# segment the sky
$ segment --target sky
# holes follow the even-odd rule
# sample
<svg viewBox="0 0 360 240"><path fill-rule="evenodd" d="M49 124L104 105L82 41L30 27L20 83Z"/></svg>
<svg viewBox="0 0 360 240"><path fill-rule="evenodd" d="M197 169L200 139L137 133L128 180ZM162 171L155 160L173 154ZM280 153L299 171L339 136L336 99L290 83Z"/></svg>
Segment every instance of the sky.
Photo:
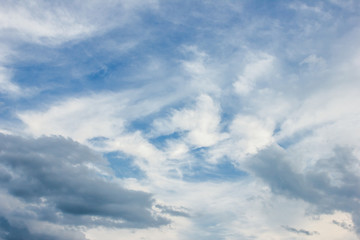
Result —
<svg viewBox="0 0 360 240"><path fill-rule="evenodd" d="M194 240L308 240L360 240L360 2L356 0L251 0L86 0L63 1L29 0L0 0L0 240L44 239L67 240Z"/></svg>

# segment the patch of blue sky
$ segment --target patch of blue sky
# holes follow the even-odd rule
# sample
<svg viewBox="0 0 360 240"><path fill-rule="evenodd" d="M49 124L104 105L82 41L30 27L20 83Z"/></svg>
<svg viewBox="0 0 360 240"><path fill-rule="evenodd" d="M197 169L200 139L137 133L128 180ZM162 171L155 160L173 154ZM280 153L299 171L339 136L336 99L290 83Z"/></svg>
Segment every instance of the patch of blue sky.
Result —
<svg viewBox="0 0 360 240"><path fill-rule="evenodd" d="M205 157L206 159L206 154L208 149L210 148L206 147L195 147L190 150L190 152L196 159L200 160L204 160Z"/></svg>
<svg viewBox="0 0 360 240"><path fill-rule="evenodd" d="M156 147L160 149L164 149L166 147L167 143L167 141L172 140L181 139L183 137L183 133L181 132L173 132L173 133L165 135L162 135L154 138L150 138L149 141L152 144Z"/></svg>
<svg viewBox="0 0 360 240"><path fill-rule="evenodd" d="M14 111L22 108L22 105L17 104L12 101L5 98L5 99L2 100L0 97L0 124L2 127L2 128L6 130L7 128L10 129L17 128L15 127L24 124L18 118L15 114Z"/></svg>
<svg viewBox="0 0 360 240"><path fill-rule="evenodd" d="M286 25L293 11L286 8L286 1L276 1L282 4L276 4L272 1L245 1L247 11L240 13L234 11L222 10L215 4L209 4L201 2L173 2L167 7L174 12L167 12L166 18L152 11L145 12L141 16L142 25L137 31L130 27L113 29L110 33L75 44L65 44L60 50L29 44L23 47L27 61L22 65L15 66L14 82L19 82L23 86L37 86L54 84L51 94L91 90L96 90L132 87L136 87L136 84L145 84L141 81L136 83L134 75L144 71L143 67L151 61L150 56L164 57L171 61L179 57L177 51L178 46L184 44L199 43L210 52L217 50L216 43L210 39L222 37L213 29L228 28L240 28L245 25L243 21L248 16L256 17L257 15L275 17L281 21L281 25ZM136 48L126 53L122 52L117 54L113 49L106 50L107 39L111 39L120 45L130 39L139 39L140 43ZM258 41L274 42L267 40L272 36L263 37L259 28L258 35L251 34L254 38L248 39L247 43L252 43L258 47L267 43ZM39 59L31 56L35 51L47 63L33 63L28 59ZM154 81L167 77L159 72L159 76L153 73L150 78ZM215 18L221 11L228 12L225 20ZM168 64L162 71L173 68L172 64ZM183 16L188 16L185 12L192 12L185 20ZM181 24L177 23L176 18L181 18ZM141 35L142 31L147 36L142 39ZM179 4L182 8L177 8L173 5ZM276 36L278 42L283 42ZM144 74L139 79L144 80ZM170 17L173 21L165 20ZM203 9L198 13L197 9ZM123 58L118 56L123 54ZM76 72L80 74L76 77Z"/></svg>
<svg viewBox="0 0 360 240"><path fill-rule="evenodd" d="M85 68L85 65L93 71L94 67L88 62L83 62L75 57L76 55L80 55L79 51L74 51L71 53L64 53L65 49L60 49L63 51L54 51L42 54L48 56L48 58L54 58L54 60L33 61L25 59L25 60L13 66L13 81L19 84L25 88L31 88L35 87L40 93L40 95L44 96L48 95L55 96L71 94L84 91L91 89L99 89L100 85L92 86L91 81L83 82L83 72L79 77L75 73L81 71L81 68ZM34 54L29 52L27 54Z"/></svg>
<svg viewBox="0 0 360 240"><path fill-rule="evenodd" d="M13 80L26 87L34 86L48 88L42 93L54 96L64 94L64 95L93 90L122 89L129 87L137 87L150 81L160 81L169 76L178 67L176 62L180 56L179 46L200 41L204 44L211 41L201 41L216 33L205 28L200 31L193 26L192 21L196 21L200 25L206 26L209 19L194 16L185 24L179 24L170 21L150 11L142 15L143 26L138 31L134 30L129 32L130 27L115 29L104 35L74 44L68 43L58 49L30 44L26 44L21 47L24 51L25 59L17 63ZM111 39L120 45L132 38L140 40L136 48L117 52L112 48L106 49L107 39ZM153 71L149 74L138 74L146 71L146 67L152 60L153 56L168 60L159 72ZM34 53L41 56L42 60L32 61ZM141 30L145 30L145 38L141 39ZM193 9L192 2L188 7Z"/></svg>
<svg viewBox="0 0 360 240"><path fill-rule="evenodd" d="M187 106L189 99L177 99L177 101L170 101L164 106L159 108L153 113L143 117L135 119L127 124L126 127L128 131L134 131L138 130L142 131L145 135L151 134L153 127L153 121L157 119L166 118L171 116L173 110L179 110ZM178 133L173 133L161 136L150 137L150 141L154 143L159 143L158 139L159 140L163 139L163 140L174 137L177 138L177 135L181 135L180 131ZM163 94L168 94L172 92L172 90L168 89L170 90ZM158 94L162 94L153 89L148 91L154 91ZM142 101L147 99L141 99Z"/></svg>
<svg viewBox="0 0 360 240"><path fill-rule="evenodd" d="M57 64L50 62L38 62L24 61L12 66L13 74L12 82L20 84L25 89L31 89L37 92L37 94L26 96L26 99L17 99L23 109L43 103L45 98L48 103L67 96L80 96L87 93L95 91L109 90L124 89L128 83L124 80L132 73L127 73L127 66L133 64L128 60L122 60L107 62L107 59L101 59L101 65L97 56L91 57L76 58L75 55L84 55L84 52L80 50L75 50L79 47L74 46L69 53L60 53L63 55L62 59L63 63ZM56 55L56 53L52 53L49 55ZM136 72L134 68L132 72Z"/></svg>
<svg viewBox="0 0 360 240"><path fill-rule="evenodd" d="M220 118L221 120L219 126L219 132L224 133L228 133L230 130L230 125L232 121L235 117L236 116L236 112L225 111L227 110L224 106L225 110L223 108L221 109L222 111L220 114Z"/></svg>
<svg viewBox="0 0 360 240"><path fill-rule="evenodd" d="M130 123L126 126L126 129L131 132L134 131L139 130L144 133L150 132L152 128L151 124L151 120L152 118L148 116L141 118L136 119Z"/></svg>
<svg viewBox="0 0 360 240"><path fill-rule="evenodd" d="M182 179L185 181L193 182L212 181L234 181L243 179L248 176L248 173L240 169L235 166L229 160L225 160L217 164L213 165L207 164L202 161L198 162L194 162L190 165L184 166L182 169L183 174Z"/></svg>
<svg viewBox="0 0 360 240"><path fill-rule="evenodd" d="M133 58L123 53L118 53L112 49L105 49L102 45L107 36L102 36L105 38L96 38L87 40L77 44L66 44L59 48L54 49L32 44L23 45L19 48L25 57L16 62L16 65L11 66L14 70L14 77L13 81L19 83L25 87L37 86L38 87L52 85L59 91L63 90L64 92L69 91L101 90L107 88L111 89L113 81L105 81L110 78L109 74L117 74L117 78L126 77L129 73L138 71L139 69L135 67L131 68L139 58ZM34 61L34 55L42 56Z"/></svg>
<svg viewBox="0 0 360 240"><path fill-rule="evenodd" d="M99 137L95 137L87 140L92 145L96 147L104 147L105 145L105 141L109 140L109 138L100 136Z"/></svg>
<svg viewBox="0 0 360 240"><path fill-rule="evenodd" d="M170 55L175 50L174 47L180 44L189 43L193 41L196 36L195 31L186 27L183 25L179 25L173 22L167 20L160 16L155 13L150 13L142 16L145 23L146 21L146 25L148 37L146 41L145 49L150 53L153 52L157 54L163 54Z"/></svg>
<svg viewBox="0 0 360 240"><path fill-rule="evenodd" d="M228 30L240 23L241 13L231 10L227 5L220 2L212 3L213 2L175 1L162 3L163 13L153 13L143 16L143 19L149 22L149 27L157 37L155 42L160 43L159 48L152 44L151 47L157 52L170 53L175 49L182 45L195 45L199 46L208 53L212 55L216 53L218 57L227 52L232 51L239 46L234 46L225 49L222 43L224 36L224 30Z"/></svg>
<svg viewBox="0 0 360 240"><path fill-rule="evenodd" d="M14 73L13 77L13 81L20 84L24 87L30 87L35 86L40 87L44 87L49 84L60 83L64 83L64 81L60 82L59 81L67 78L69 72L64 72L62 68L50 62L34 62L29 61L18 63L14 66L11 66Z"/></svg>
<svg viewBox="0 0 360 240"><path fill-rule="evenodd" d="M306 23L315 27L323 21L332 22L338 21L338 12L336 11L336 18L331 19L331 15L336 5L328 4L323 5L320 1L315 2L313 1L291 2L282 0L280 1L244 1L244 8L246 11L241 12L242 17L240 22L233 23L232 27L235 33L240 32L237 36L241 38L244 43L250 48L271 53L274 52L279 56L290 53L282 50L285 48L298 49L298 51L304 51L307 49L320 49L328 45L323 44L324 36L335 30L331 26L319 29L312 35L311 39L319 38L318 45L314 46L315 41L309 41L309 34L312 32L305 29ZM313 45L306 46L309 42ZM303 10L301 6L307 6ZM302 40L300 46L298 40ZM341 13L339 18L342 18Z"/></svg>
<svg viewBox="0 0 360 240"><path fill-rule="evenodd" d="M137 88L149 84L153 84L168 78L175 72L174 67L176 68L178 64L175 57L177 49L173 40L167 42L159 36L153 37L156 39L148 39L142 40L138 43L132 43L136 44L136 48L131 48L127 50L114 50L118 44L120 49L122 44L128 44L121 39L117 43L117 39L114 40L111 35L116 33L111 33L110 36L107 35L102 38L99 38L87 44L82 44L78 46L81 55L88 55L77 60L74 67L76 71L83 75L81 76L84 83L84 88L98 90L105 89L118 90L122 90L130 88ZM157 61L161 61L161 69L155 69L150 66ZM110 38L115 41L111 43L105 41ZM162 59L168 59L164 62ZM105 46L108 44L113 46Z"/></svg>
<svg viewBox="0 0 360 240"><path fill-rule="evenodd" d="M135 165L133 159L130 157L120 152L116 151L117 152L113 152L105 153L103 156L108 160L109 164L109 165L114 172L116 177L121 178L131 178L142 179L146 177L146 175L140 168Z"/></svg>

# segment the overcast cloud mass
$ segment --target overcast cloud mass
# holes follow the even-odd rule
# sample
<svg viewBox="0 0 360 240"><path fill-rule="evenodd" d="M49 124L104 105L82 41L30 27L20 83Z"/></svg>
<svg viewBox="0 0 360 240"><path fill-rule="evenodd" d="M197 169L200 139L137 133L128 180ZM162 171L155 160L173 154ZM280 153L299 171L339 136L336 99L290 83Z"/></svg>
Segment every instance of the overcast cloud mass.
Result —
<svg viewBox="0 0 360 240"><path fill-rule="evenodd" d="M45 239L104 240L139 239L208 240L287 239L360 240L360 1L353 0L195 1L131 0L48 1L2 0L0 6L0 240Z"/></svg>

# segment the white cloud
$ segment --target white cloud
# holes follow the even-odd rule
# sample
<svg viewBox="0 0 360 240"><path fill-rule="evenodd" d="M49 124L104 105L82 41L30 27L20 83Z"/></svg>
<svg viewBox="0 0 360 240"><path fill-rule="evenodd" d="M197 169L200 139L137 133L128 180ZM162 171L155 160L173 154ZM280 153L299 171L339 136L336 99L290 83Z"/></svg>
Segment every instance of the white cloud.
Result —
<svg viewBox="0 0 360 240"><path fill-rule="evenodd" d="M140 6L139 1L113 1L109 0L105 1L89 1L84 5L82 1L62 2L32 1L25 1L19 0L17 1L5 1L0 8L0 31L11 35L15 33L17 37L24 41L34 42L34 43L55 45L69 41L88 37L95 33L104 32L116 26L120 26L128 22L133 12L140 8L157 6L157 2L152 0L143 2Z"/></svg>
<svg viewBox="0 0 360 240"><path fill-rule="evenodd" d="M273 139L274 123L270 120L261 120L255 117L251 116L246 116L238 115L233 121L230 127L230 131L233 138L237 142L236 146L242 150L243 154L254 154L274 141Z"/></svg>
<svg viewBox="0 0 360 240"><path fill-rule="evenodd" d="M220 133L220 108L209 95L200 95L197 99L196 105L192 108L187 108L179 110L174 110L168 119L158 119L154 121L153 125L155 129L154 132L155 135L164 135L176 132L185 132L185 142L196 147L208 147L227 137L225 135Z"/></svg>
<svg viewBox="0 0 360 240"><path fill-rule="evenodd" d="M353 133L360 131L360 113L358 107L360 100L357 89L353 84L350 85L346 84L341 86L340 84L329 89L325 89L320 93L318 92L308 98L298 107L293 109L285 120L280 126L280 131L274 136L277 142L283 145L290 152L294 155L298 168L305 168L317 161L320 158L325 158L332 155L332 149L337 146L347 146L353 149L355 155L359 156L360 150L358 143L360 139L358 135Z"/></svg>
<svg viewBox="0 0 360 240"><path fill-rule="evenodd" d="M184 78L187 78L188 90L190 94L218 94L220 90L218 84L221 79L221 70L222 70L219 66L218 62L214 61L206 52L201 50L195 45L189 46L182 46L180 49L183 54L189 58L180 62L183 69L182 73ZM181 87L184 88L184 81Z"/></svg>
<svg viewBox="0 0 360 240"><path fill-rule="evenodd" d="M274 66L274 57L266 54L263 54L250 60L250 63L247 64L244 69L242 75L238 76L238 80L232 84L235 88L235 92L241 95L246 95L250 92L256 87L256 83L264 78L266 79L271 78L270 74L272 73Z"/></svg>
<svg viewBox="0 0 360 240"><path fill-rule="evenodd" d="M150 143L143 137L139 131L133 133L123 134L106 141L104 141L104 146L99 147L99 150L104 151L119 151L133 157L135 163L141 170L145 172L148 178L155 181L159 179L163 179L167 175L168 167L164 153L158 149Z"/></svg>
<svg viewBox="0 0 360 240"><path fill-rule="evenodd" d="M3 33L6 32L10 33L14 31L20 35L20 37L27 41L31 41L39 43L44 42L50 42L59 43L76 38L80 36L85 36L95 30L94 26L92 26L84 21L78 21L81 19L77 19L79 15L74 15L71 8L62 7L57 4L52 6L43 1L17 1L10 4L4 4L0 9L0 28Z"/></svg>
<svg viewBox="0 0 360 240"><path fill-rule="evenodd" d="M123 107L127 102L126 98L118 98L112 94L105 95L107 96L95 95L92 97L78 98L72 98L51 107L47 110L43 112L39 111L23 112L18 114L19 118L27 125L28 132L36 136L47 135L58 135L67 136L82 142L92 138L101 136L106 137L113 137L122 132L123 128L123 120L117 114L123 110ZM114 102L118 102L115 107Z"/></svg>
<svg viewBox="0 0 360 240"><path fill-rule="evenodd" d="M322 9L321 6L310 6L304 3L298 2L297 3L293 3L289 4L289 7L292 9L299 11L308 11L316 13L322 13Z"/></svg>
<svg viewBox="0 0 360 240"><path fill-rule="evenodd" d="M348 31L339 27L341 20L335 24L323 4L308 5L298 2L289 5L297 11L292 22L281 22L277 18L258 17L244 22L241 16L249 17L246 10L236 17L237 22L228 28L226 21L233 16L221 16L210 23L223 24L216 31L207 26L206 31L215 33L209 41L197 35L197 31L204 32L196 23L191 33L199 41L182 48L183 56L149 56L146 66L142 65L136 78L136 85L144 84L139 91L105 92L93 93L89 96L64 98L41 109L31 109L17 112L25 127L26 133L38 136L55 134L71 137L100 151L119 151L131 157L135 164L148 175L146 179L127 179L123 182L130 188L153 192L157 198L168 204L189 208L192 218L188 219L170 217L175 220L172 225L157 229L132 230L94 229L86 233L90 239L195 239L297 239L296 231L288 231L280 226L318 233L316 239L356 239L355 234L331 223L333 219L353 225L348 213L336 212L332 214L315 216L311 213L311 204L300 200L288 199L270 191L266 181L260 183L253 175L227 182L198 177L199 182L189 182L183 178L193 163L203 167L229 160L238 167L246 170L246 164L250 157L272 144L281 144L289 156L288 163L299 171L311 167L320 159L332 155L332 146L347 145L354 148L354 155L360 156L358 131L360 131L358 84L360 59L357 48L358 34L342 36L349 41L334 41L336 33ZM1 33L7 33L6 38L20 38L24 41L51 46L89 37L138 19L133 11L143 8L142 1L103 1L90 1L87 6L78 2L49 9L44 1L17 4L0 7ZM106 47L124 51L129 48L146 47L133 39L122 45L117 43L118 39L113 39ZM3 89L20 89L5 73ZM131 126L133 120L142 120L147 125L145 130ZM150 142L157 137L170 137L157 147ZM191 153L194 148L202 148L201 158ZM210 11L197 13L208 19L213 16ZM97 137L102 137L99 146L88 140ZM155 18L161 23L160 16L167 20L171 17L161 14ZM186 106L175 110L170 104ZM164 68L172 74L163 77ZM157 6L156 2L149 1L147 6ZM336 183L337 176L335 171L331 180ZM159 43L155 36L151 43ZM190 7L191 17L196 15ZM166 136L176 132L176 137ZM168 110L169 116L161 115ZM188 26L175 25L181 29ZM174 66L172 61L180 58ZM81 5L80 10L72 6Z"/></svg>
<svg viewBox="0 0 360 240"><path fill-rule="evenodd" d="M11 81L11 71L5 68L0 66L0 93L3 93L12 95L16 95L20 94L21 90L19 86Z"/></svg>
<svg viewBox="0 0 360 240"><path fill-rule="evenodd" d="M146 97L145 92L146 88L137 90L130 90L116 93L112 92L106 92L94 93L87 96L79 97L73 97L62 99L57 102L50 104L45 110L39 109L31 110L17 113L19 119L23 121L26 126L27 132L35 136L48 135L61 135L70 137L84 143L88 140L95 137L102 137L113 138L120 135L125 132L124 125L130 123L134 120L158 111L165 105L172 101L171 97L163 96L144 101Z"/></svg>
<svg viewBox="0 0 360 240"><path fill-rule="evenodd" d="M237 164L242 167L242 163L250 157L256 154L261 150L272 144L275 140L273 134L275 127L275 122L271 119L261 118L254 115L244 115L238 114L229 125L228 138L220 142L216 145L209 149L206 161L213 163L217 163L225 156L231 159Z"/></svg>
<svg viewBox="0 0 360 240"><path fill-rule="evenodd" d="M134 158L135 164L151 178L156 178L166 174L168 168L166 164L163 164L166 158L166 154L159 150L146 139L140 131L131 132L127 127L131 122L142 117L158 111L162 104L168 104L167 99L161 98L148 101L142 101L143 97L141 91L124 91L126 92L114 93L106 92L79 98L70 98L53 104L47 109L22 112L18 112L18 116L26 126L27 133L34 136L51 135L59 135L68 137L85 144L99 151L106 152L119 151ZM177 153L166 153L170 155Z"/></svg>
<svg viewBox="0 0 360 240"><path fill-rule="evenodd" d="M191 218L172 218L173 223L168 226L156 229L132 230L118 230L102 228L90 229L85 235L91 239L96 239L100 236L107 240L120 239L166 239L170 237L174 239L222 239L252 239L256 238L285 240L290 238L305 237L285 230L280 226L287 225L295 228L318 232L317 239L323 240L328 239L332 235L342 239L357 240L355 233L332 224L332 219L353 225L350 214L338 211L330 214L309 215L311 205L301 200L291 199L272 193L265 183L252 179L234 182L187 182L171 179L163 179L163 181L153 182L149 187L149 191L156 192L156 198L168 203L183 207L190 210Z"/></svg>
<svg viewBox="0 0 360 240"><path fill-rule="evenodd" d="M357 1L351 0L330 0L330 2L338 6L346 9L350 11L354 11L358 5L359 3Z"/></svg>
<svg viewBox="0 0 360 240"><path fill-rule="evenodd" d="M293 111L284 122L281 127L282 132L278 135L284 137L293 135L294 133L306 130L311 130L319 126L323 127L324 126L341 121L347 122L357 118L359 114L359 110L356 106L360 101L356 88L351 85L341 85L339 84L329 89L326 89L311 96L304 101L299 108L293 110Z"/></svg>
<svg viewBox="0 0 360 240"><path fill-rule="evenodd" d="M176 141L168 141L167 144L166 150L168 158L173 159L181 159L187 156L187 155L189 151L190 150L188 145L181 141Z"/></svg>
<svg viewBox="0 0 360 240"><path fill-rule="evenodd" d="M324 69L326 65L326 63L324 59L315 55L316 54L311 54L302 61L301 60L300 65L307 65L312 69L316 69L318 71Z"/></svg>
<svg viewBox="0 0 360 240"><path fill-rule="evenodd" d="M13 70L6 67L1 66L2 60L0 55L0 94L2 94L8 98L14 99L16 98L20 98L32 96L38 92L39 91L35 88L31 88L23 87L17 83L13 82ZM5 60L4 62L3 60L3 66L7 64L4 64Z"/></svg>

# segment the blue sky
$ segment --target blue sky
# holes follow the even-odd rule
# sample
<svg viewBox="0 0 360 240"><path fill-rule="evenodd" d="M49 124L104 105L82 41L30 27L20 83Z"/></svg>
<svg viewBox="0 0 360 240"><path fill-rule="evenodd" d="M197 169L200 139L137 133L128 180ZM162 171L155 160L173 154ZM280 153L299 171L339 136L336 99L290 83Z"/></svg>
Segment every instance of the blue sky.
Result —
<svg viewBox="0 0 360 240"><path fill-rule="evenodd" d="M357 240L360 235L360 134L360 44L360 4L357 0L287 1L232 1L94 0L84 1L2 0L0 5L0 239L72 239L76 240L163 239L185 240L196 239L272 239L276 240L325 239Z"/></svg>

